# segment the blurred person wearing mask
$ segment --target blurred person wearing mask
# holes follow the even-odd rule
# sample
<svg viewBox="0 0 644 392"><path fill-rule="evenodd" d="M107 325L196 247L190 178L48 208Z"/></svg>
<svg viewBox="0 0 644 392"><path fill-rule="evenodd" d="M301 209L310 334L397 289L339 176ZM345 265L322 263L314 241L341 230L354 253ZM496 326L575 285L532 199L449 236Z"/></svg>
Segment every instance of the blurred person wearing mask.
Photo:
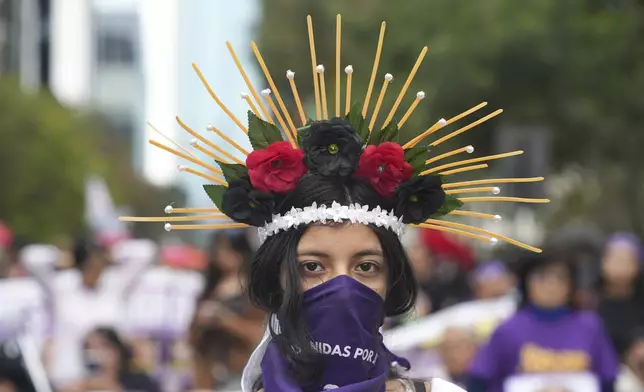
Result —
<svg viewBox="0 0 644 392"><path fill-rule="evenodd" d="M598 286L598 306L597 310L607 327L614 345L619 354L623 355L626 350L631 333L638 327L644 327L644 285L642 281L641 260L642 245L638 237L632 234L621 233L613 236L609 239L605 247L604 256L601 263L601 274Z"/></svg>
<svg viewBox="0 0 644 392"><path fill-rule="evenodd" d="M644 391L644 328L639 328L632 333L630 342L624 356L624 364L616 385L616 392L640 392Z"/></svg>
<svg viewBox="0 0 644 392"><path fill-rule="evenodd" d="M99 391L122 392L128 391L147 392L159 392L160 388L155 381L145 374L134 370L131 349L120 337L114 329L108 328L97 328L88 335L84 342L84 362L87 372L86 378L61 390L61 392L80 392Z"/></svg>
<svg viewBox="0 0 644 392"><path fill-rule="evenodd" d="M453 327L447 329L444 333L438 348L439 355L443 364L445 373L440 377L457 385L463 388L466 387L467 376L469 367L477 352L478 348L475 332L467 328L459 328Z"/></svg>
<svg viewBox="0 0 644 392"><path fill-rule="evenodd" d="M568 254L550 249L541 254L530 255L520 263L518 278L522 300L516 313L496 329L491 338L479 351L469 371L468 392L502 392L508 383L516 383L539 376L546 379L553 373L565 374L569 379L589 379L597 391L613 392L615 380L619 371L619 361L600 318L590 312L578 310L573 302L576 289L576 271L575 264Z"/></svg>
<svg viewBox="0 0 644 392"><path fill-rule="evenodd" d="M515 283L514 279L510 272L504 263L500 261L492 261L481 264L472 272L470 280L475 299L480 300L493 299L503 297L512 293L514 289Z"/></svg>
<svg viewBox="0 0 644 392"><path fill-rule="evenodd" d="M195 357L194 366L194 388L201 390L227 390L240 386L241 373L254 348L264 334L264 314L250 304L242 289L242 283L245 279L244 273L244 265L251 262L254 253L245 231L222 232L218 231L213 234L209 251L209 259L205 274L205 285L202 293L197 301L196 311L192 322L190 336Z"/></svg>
<svg viewBox="0 0 644 392"><path fill-rule="evenodd" d="M106 248L86 239L78 239L73 248L74 268L56 272L55 267L58 263L60 256L59 250L53 246L37 245L26 247L22 254L23 263L44 290L52 308L53 333L50 354L50 376L57 387L64 387L85 377L86 371L83 365L83 342L88 333L99 326L120 327L125 316L127 297L138 281L138 279L153 260L156 246L153 242L146 240L132 240L121 242L112 249L121 263L113 266L111 254ZM47 258L54 258L53 262L42 263L42 259Z"/></svg>

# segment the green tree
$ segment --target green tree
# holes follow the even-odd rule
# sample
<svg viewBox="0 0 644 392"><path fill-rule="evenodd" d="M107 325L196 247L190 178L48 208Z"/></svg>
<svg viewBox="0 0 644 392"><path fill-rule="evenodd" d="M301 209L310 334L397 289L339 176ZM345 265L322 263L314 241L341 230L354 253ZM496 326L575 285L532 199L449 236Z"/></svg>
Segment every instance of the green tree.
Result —
<svg viewBox="0 0 644 392"><path fill-rule="evenodd" d="M85 230L84 213L85 197L84 193L85 181L89 174L104 175L118 205L129 205L136 214L157 215L170 200L181 201L182 195L175 189L159 189L145 182L131 168L128 144L115 139L106 124L93 116L76 113L62 106L49 93L23 94L20 90L18 84L9 79L0 79L0 185L0 219L6 221L16 233L35 241L54 241L63 236L77 235ZM135 234L154 237L162 231L162 225L146 227L136 225Z"/></svg>
<svg viewBox="0 0 644 392"><path fill-rule="evenodd" d="M488 107L453 127L466 124L499 107L506 109L502 116L469 133L466 138L483 154L490 150L490 129L500 124L544 126L551 131L553 168L558 170L573 164L583 165L593 177L599 179L601 188L616 187L586 199L583 210L578 204L578 194L588 191L584 182L551 212L552 224L558 224L576 217L593 220L608 229L633 229L644 234L644 221L635 212L644 200L642 185L643 167L640 150L644 143L641 126L644 122L644 80L644 7L637 0L492 0L478 1L460 0L352 1L330 0L326 1L266 0L259 32L260 48L274 76L287 69L296 71L299 91L309 103L313 89L305 16L313 15L318 59L332 71L335 63L335 14L343 14L343 67L350 63L354 66L353 96L362 101L370 75L381 20L387 20L387 30L379 73L372 101L372 109L385 72L393 73L395 80L382 107L386 114L407 76L421 48L427 44L429 52L399 110L401 115L414 98L415 91L424 90L428 95L402 130L409 136L425 129L441 117L449 117L483 101L491 103ZM285 78L277 77L283 91L289 91ZM327 73L327 86L333 85L333 71ZM615 181L615 172L626 181ZM335 100L329 97L329 108Z"/></svg>

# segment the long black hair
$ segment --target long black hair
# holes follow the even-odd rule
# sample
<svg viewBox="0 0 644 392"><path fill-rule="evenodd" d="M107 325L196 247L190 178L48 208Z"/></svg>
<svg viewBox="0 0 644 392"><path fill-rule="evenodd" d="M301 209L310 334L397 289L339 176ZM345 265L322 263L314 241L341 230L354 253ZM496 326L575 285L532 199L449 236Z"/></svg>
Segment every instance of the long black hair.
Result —
<svg viewBox="0 0 644 392"><path fill-rule="evenodd" d="M272 340L290 365L293 378L301 385L310 385L320 374L320 356L313 348L302 310L301 275L297 257L298 243L309 226L302 225L297 228L282 232L268 238L258 250L249 272L248 293L252 302L272 315L276 315L280 324L280 334L271 327ZM293 208L303 208L313 204L331 206L334 201L344 205L355 203L372 208L379 207L391 210L391 202L378 195L371 186L357 179L344 180L337 178L328 178L308 173L300 182L294 191L288 194L279 207L279 213L284 213ZM402 314L410 310L416 302L417 290L412 270L402 245L396 234L384 228L372 226L373 230L378 237L388 264L388 287L382 316L394 316Z"/></svg>
<svg viewBox="0 0 644 392"><path fill-rule="evenodd" d="M216 260L217 248L226 244L243 258L243 265L247 265L251 261L253 254L253 250L249 240L244 231L229 233L221 231L215 231L211 238L209 246L208 263L204 272L204 277L205 283L202 291L198 298L199 302L207 300L210 296L212 292L219 284L223 276L223 273L219 265L219 260ZM240 268L240 272L244 272L245 268Z"/></svg>

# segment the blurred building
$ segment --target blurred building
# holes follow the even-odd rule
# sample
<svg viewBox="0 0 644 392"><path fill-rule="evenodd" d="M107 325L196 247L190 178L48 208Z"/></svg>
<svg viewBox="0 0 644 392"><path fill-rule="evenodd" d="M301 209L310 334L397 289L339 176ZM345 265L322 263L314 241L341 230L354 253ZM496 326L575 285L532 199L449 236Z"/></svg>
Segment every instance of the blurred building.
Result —
<svg viewBox="0 0 644 392"><path fill-rule="evenodd" d="M49 83L49 51L50 45L49 34L50 0L0 0L0 76L12 75L18 77L25 89L36 89L42 86L47 87Z"/></svg>
<svg viewBox="0 0 644 392"><path fill-rule="evenodd" d="M186 146L191 137L178 128L174 115L180 115L192 128L205 132L206 123L214 123L244 146L248 141L208 95L191 67L192 62L197 63L217 93L235 115L244 122L247 108L239 94L247 89L227 51L225 40L231 40L250 78L258 81L255 60L250 50L253 29L260 14L260 1L227 2L204 0L0 0L0 74L18 74L26 88L43 86L50 89L60 102L68 106L93 110L104 116L119 137L131 142L134 165L149 180L158 185L169 185L178 181L186 185L192 203L201 204L209 202L201 190L201 180L177 173L178 160L171 154L151 147L147 142L150 137L169 144L146 125L147 120L170 138ZM265 81L256 84L257 89L267 88Z"/></svg>

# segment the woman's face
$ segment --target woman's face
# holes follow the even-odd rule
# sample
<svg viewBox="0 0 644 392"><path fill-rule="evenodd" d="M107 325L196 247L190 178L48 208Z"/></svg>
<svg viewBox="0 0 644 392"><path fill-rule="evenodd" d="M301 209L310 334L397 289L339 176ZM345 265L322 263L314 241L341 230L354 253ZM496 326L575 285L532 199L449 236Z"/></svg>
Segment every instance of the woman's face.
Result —
<svg viewBox="0 0 644 392"><path fill-rule="evenodd" d="M342 275L349 276L374 290L384 299L387 289L388 268L379 239L372 229L367 226L359 224L349 224L333 226L314 226L309 228L302 237L298 245L298 260L302 275L303 289L307 290L335 277Z"/></svg>
<svg viewBox="0 0 644 392"><path fill-rule="evenodd" d="M606 249L602 263L602 271L606 280L613 282L627 282L632 280L637 275L638 269L638 253L634 246L630 243L623 241L610 244Z"/></svg>
<svg viewBox="0 0 644 392"><path fill-rule="evenodd" d="M119 369L120 365L120 359L118 349L112 346L106 338L99 333L94 332L89 335L86 342L86 347L88 358L91 362L97 364L102 371L115 371Z"/></svg>
<svg viewBox="0 0 644 392"><path fill-rule="evenodd" d="M565 305L568 301L571 289L571 277L568 269L561 265L551 265L534 271L528 278L527 286L530 302L535 305L544 308L555 308Z"/></svg>

